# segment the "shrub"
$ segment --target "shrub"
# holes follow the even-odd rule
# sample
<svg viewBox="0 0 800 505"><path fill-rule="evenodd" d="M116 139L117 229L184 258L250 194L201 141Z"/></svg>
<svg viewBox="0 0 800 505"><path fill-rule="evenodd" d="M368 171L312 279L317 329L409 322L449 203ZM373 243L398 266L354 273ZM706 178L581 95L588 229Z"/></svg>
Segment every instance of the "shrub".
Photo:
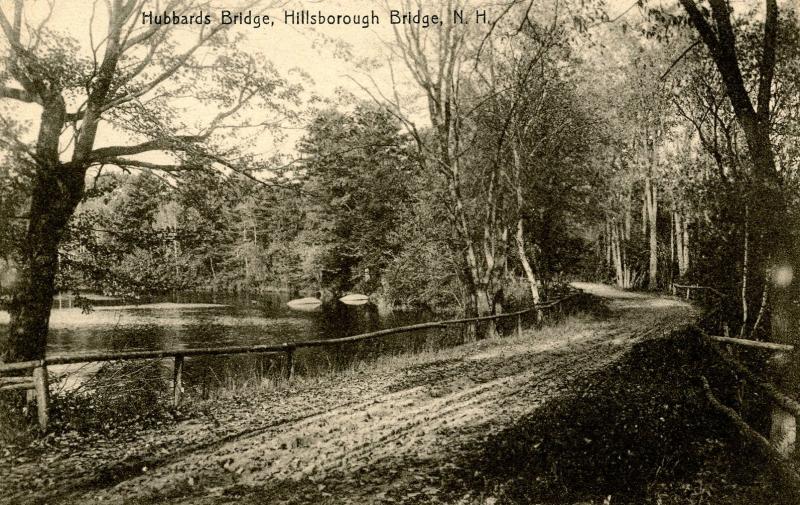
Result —
<svg viewBox="0 0 800 505"><path fill-rule="evenodd" d="M134 427L145 427L159 424L171 418L168 397L168 388L163 379L164 368L159 361L127 362L107 362L93 375L74 389L60 388L51 393L51 426L54 431L67 431L72 430L84 433L93 433L111 435L118 431Z"/></svg>

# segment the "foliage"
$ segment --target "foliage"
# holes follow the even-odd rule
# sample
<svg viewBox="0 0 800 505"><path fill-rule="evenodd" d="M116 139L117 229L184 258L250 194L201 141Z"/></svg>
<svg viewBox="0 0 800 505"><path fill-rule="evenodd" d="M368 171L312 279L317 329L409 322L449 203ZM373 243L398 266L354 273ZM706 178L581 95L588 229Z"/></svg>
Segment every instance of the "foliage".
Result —
<svg viewBox="0 0 800 505"><path fill-rule="evenodd" d="M382 272L390 260L403 247L396 232L411 200L410 191L416 165L406 137L399 132L400 125L385 110L360 103L350 114L331 110L321 112L309 125L308 133L298 146L304 158L302 165L307 218L299 244L311 247L315 257L310 263L320 270L313 272L305 271L306 278L319 278L322 285L338 292L354 289L363 292L372 292L380 285Z"/></svg>
<svg viewBox="0 0 800 505"><path fill-rule="evenodd" d="M103 364L98 371L75 389L62 389L54 391L51 395L50 413L52 429L57 433L74 431L78 433L111 436L124 433L131 428L141 428L152 427L172 419L167 406L169 404L166 392L165 381L161 380L163 369L158 361L140 362L111 362Z"/></svg>

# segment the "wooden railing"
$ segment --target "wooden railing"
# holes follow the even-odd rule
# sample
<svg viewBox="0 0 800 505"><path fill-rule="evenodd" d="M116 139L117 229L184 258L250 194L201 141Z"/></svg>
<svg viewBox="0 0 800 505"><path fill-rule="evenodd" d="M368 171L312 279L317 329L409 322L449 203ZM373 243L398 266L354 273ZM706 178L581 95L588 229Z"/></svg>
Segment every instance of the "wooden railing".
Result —
<svg viewBox="0 0 800 505"><path fill-rule="evenodd" d="M772 420L770 432L768 439L749 426L739 413L723 404L715 397L705 376L701 376L704 392L710 403L730 420L751 442L755 443L774 464L781 474L800 490L800 475L788 462L789 456L794 452L797 432L796 424L800 413L800 402L783 393L774 385L762 379L734 356L733 348L754 349L786 354L795 352L795 346L787 344L729 337L727 323L720 321L719 330L726 335L710 335L702 328L695 326L706 346L712 350L719 359L768 399L773 406L771 414ZM699 286L673 285L672 292L676 294L677 289L686 290L686 298L690 299L690 290L702 290L716 294L719 302L726 296L714 288ZM705 318L719 313L721 304L717 303L706 314Z"/></svg>
<svg viewBox="0 0 800 505"><path fill-rule="evenodd" d="M516 318L516 333L522 334L522 316L532 313L536 313L536 320L540 321L545 310L556 308L563 312L563 302L580 294L580 290L574 289L569 293L558 299L538 304L533 307L519 311L494 315L423 323L400 327L390 328L342 338L301 341L270 345L235 346L206 348L142 351L46 356L44 359L4 364L0 362L0 374L6 373L33 370L29 376L0 377L0 391L19 390L33 390L37 405L38 424L42 430L46 430L49 421L48 406L49 401L48 366L79 363L150 359L174 359L172 387L173 391L173 404L176 408L181 403L183 390L182 379L185 357L209 355L266 354L286 354L286 377L291 380L295 373L295 353L298 349L316 347L331 346L368 340L393 335L428 329L441 328L456 325L469 325L474 335L476 322L489 322L488 332L491 337L495 332L495 321L510 318Z"/></svg>
<svg viewBox="0 0 800 505"><path fill-rule="evenodd" d="M703 286L695 285L688 285L674 284L674 282L671 286L671 292L673 296L678 296L685 292L685 297L687 300L691 298L691 293L694 291L709 292L714 294L721 298L725 298L727 296L720 291L712 287Z"/></svg>
<svg viewBox="0 0 800 505"><path fill-rule="evenodd" d="M800 415L800 403L782 392L774 385L762 379L734 356L731 345L781 352L794 352L794 346L789 345L710 335L703 332L701 334L705 342L723 362L772 403L770 432L768 439L751 427L736 410L726 406L715 397L707 379L702 375L703 387L707 398L713 406L731 420L741 433L758 446L762 451L775 465L785 479L792 483L795 488L800 489L800 474L787 462L795 449L797 430L797 419ZM728 350L724 350L719 343L727 344Z"/></svg>

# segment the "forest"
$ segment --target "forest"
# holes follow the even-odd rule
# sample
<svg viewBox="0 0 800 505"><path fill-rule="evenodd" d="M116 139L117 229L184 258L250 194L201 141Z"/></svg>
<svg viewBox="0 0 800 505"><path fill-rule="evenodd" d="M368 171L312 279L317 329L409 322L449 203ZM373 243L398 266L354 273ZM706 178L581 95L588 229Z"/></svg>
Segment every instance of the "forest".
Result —
<svg viewBox="0 0 800 505"><path fill-rule="evenodd" d="M0 12L3 39L0 203L0 290L11 315L3 350L5 362L43 356L53 295L58 291L89 291L138 299L176 291L289 291L331 299L347 292L364 293L386 308L419 308L481 315L546 299L550 290L569 280L602 280L626 289L668 291L673 283L713 286L729 296L724 310L733 334L760 339L791 333L792 273L798 242L800 88L800 31L792 1L739 2L682 0L671 5L639 0L616 11L603 1L508 2L492 7L490 23L425 28L412 24L396 27L383 41L381 57L360 58L342 42L340 58L355 67L350 88L322 97L302 72L281 72L264 52L245 51L244 34L222 25L192 32L138 22L146 1L95 3L82 35L73 35L57 23L57 2L5 2ZM196 3L171 0L166 10L187 11ZM442 1L432 10L443 16L460 5ZM338 44L320 36L322 47Z"/></svg>

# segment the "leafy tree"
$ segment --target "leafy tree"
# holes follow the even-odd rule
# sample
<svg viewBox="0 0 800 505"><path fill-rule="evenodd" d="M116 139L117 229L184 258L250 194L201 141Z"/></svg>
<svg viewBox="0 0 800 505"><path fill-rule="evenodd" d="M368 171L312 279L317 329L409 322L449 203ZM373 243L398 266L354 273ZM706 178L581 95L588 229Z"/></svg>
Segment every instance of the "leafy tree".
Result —
<svg viewBox="0 0 800 505"><path fill-rule="evenodd" d="M94 1L87 24L90 48L54 29L59 3L49 3L50 12L32 9L24 0L15 0L12 8L0 8L0 26L7 48L0 71L0 98L39 105L41 112L34 143L27 143L14 133L15 125L4 115L2 147L20 154L31 171L28 227L19 265L19 274L10 306L11 319L8 338L3 345L3 360L12 361L43 358L46 346L48 323L58 264L58 248L70 219L85 193L85 181L88 170L106 165L169 172L206 169L214 164L251 174L258 164L229 161L243 159L237 149L225 147L224 134L236 125L239 144L247 147L247 132L262 130L267 121L252 122L245 112L256 104L263 113L282 112L286 101L295 99L297 90L279 78L268 64L236 50L237 41L226 33L222 24L198 31L194 40L186 41L172 25L143 25L140 21L143 0ZM204 5L189 1L171 0L162 5L166 11L195 12ZM116 139L130 141L119 145L97 146L100 129L113 132ZM208 111L198 122L182 120L185 108ZM142 159L143 153L160 153L163 162ZM97 33L95 18L107 20L104 33Z"/></svg>
<svg viewBox="0 0 800 505"><path fill-rule="evenodd" d="M323 286L337 292L355 289L373 293L381 284L381 276L388 263L403 245L396 234L411 198L410 184L416 166L406 137L399 132L400 126L390 114L373 106L359 103L350 114L331 110L321 112L310 124L308 133L298 146L303 158L304 185L307 221L300 241L309 247L316 259L310 263L320 272Z"/></svg>

